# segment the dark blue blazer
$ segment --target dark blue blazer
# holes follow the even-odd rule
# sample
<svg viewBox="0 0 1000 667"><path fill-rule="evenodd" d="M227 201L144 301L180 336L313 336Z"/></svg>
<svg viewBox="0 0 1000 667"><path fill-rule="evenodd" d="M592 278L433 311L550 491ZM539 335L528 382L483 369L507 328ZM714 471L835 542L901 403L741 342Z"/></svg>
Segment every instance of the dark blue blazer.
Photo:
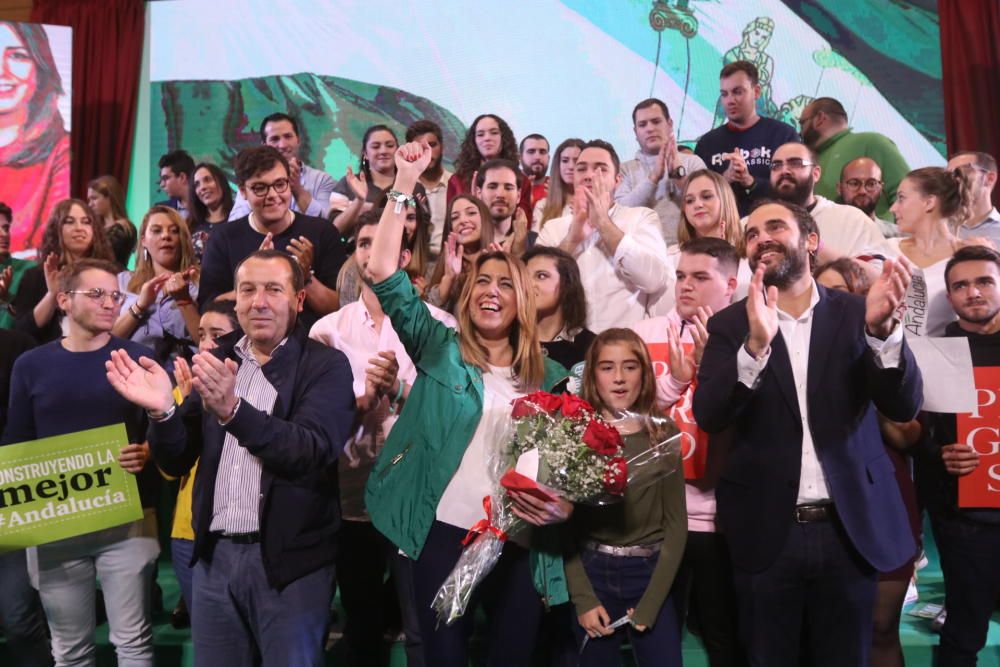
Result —
<svg viewBox="0 0 1000 667"><path fill-rule="evenodd" d="M916 550L892 464L884 451L875 409L895 422L915 419L922 402L922 380L913 356L904 340L899 368L881 369L864 336L865 301L860 297L819 287L820 298L813 315L807 374L808 425L836 508L854 548L878 571L889 571L902 565ZM762 571L775 561L793 524L800 477L803 428L788 352L780 331L772 343L770 359L753 390L738 381L736 356L749 331L745 299L716 314L707 325L710 335L699 371L692 409L697 423L715 439L730 439L730 452L716 489L718 516L736 566L747 571Z"/></svg>
<svg viewBox="0 0 1000 667"><path fill-rule="evenodd" d="M278 589L334 561L336 534L341 520L335 462L351 431L355 410L352 372L345 354L308 338L304 329L298 324L287 341L261 369L278 394L271 416L243 400L234 418L223 428L214 415L202 411L198 397L193 392L170 420L151 423L149 441L156 462L167 474L184 475L200 457L193 492L192 505L195 540L192 564L202 558L210 560L216 539L209 534L218 471L226 432L232 432L246 449L261 460L262 470L259 508L262 558L269 583ZM231 341L218 349L218 356L242 362Z"/></svg>

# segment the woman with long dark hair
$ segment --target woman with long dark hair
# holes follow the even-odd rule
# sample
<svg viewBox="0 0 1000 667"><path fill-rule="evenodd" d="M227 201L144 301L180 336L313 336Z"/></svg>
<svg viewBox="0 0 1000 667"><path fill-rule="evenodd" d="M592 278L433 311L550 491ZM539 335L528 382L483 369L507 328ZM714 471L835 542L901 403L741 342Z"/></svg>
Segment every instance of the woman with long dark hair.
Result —
<svg viewBox="0 0 1000 667"><path fill-rule="evenodd" d="M227 221L234 204L233 194L225 173L216 165L209 163L199 163L193 171L189 181L189 196L188 201L190 205L188 223L195 256L200 263L207 242L216 225Z"/></svg>
<svg viewBox="0 0 1000 667"><path fill-rule="evenodd" d="M426 298L428 302L452 313L461 293L472 262L493 243L495 229L487 207L480 199L464 193L449 202L445 218L442 251L430 280Z"/></svg>
<svg viewBox="0 0 1000 667"><path fill-rule="evenodd" d="M89 181L87 193L87 202L95 214L102 222L116 261L122 268L127 267L129 258L137 245L137 232L135 226L128 220L125 208L125 196L123 187L114 176L104 175Z"/></svg>
<svg viewBox="0 0 1000 667"><path fill-rule="evenodd" d="M448 182L446 198L449 203L460 194L474 193L472 179L483 163L489 160L498 158L507 160L516 165L520 163L517 142L509 125L501 118L493 114L482 114L474 120L461 144L459 154L455 164L455 172ZM531 198L532 185L529 176L521 176L519 207L524 211L530 226L532 213Z"/></svg>
<svg viewBox="0 0 1000 667"><path fill-rule="evenodd" d="M562 142L556 149L551 162L550 169L549 189L547 197L541 199L536 203L533 213L533 230L538 232L548 220L572 214L572 201L574 190L573 177L576 161L584 146L583 140L576 138L569 138Z"/></svg>
<svg viewBox="0 0 1000 667"><path fill-rule="evenodd" d="M0 68L0 85L11 91L0 98L0 199L14 210L11 245L13 251L36 247L41 242L42 228L54 205L69 196L69 136L58 108L58 99L64 91L44 27L36 24L0 22L0 44L3 48L3 64Z"/></svg>
<svg viewBox="0 0 1000 667"><path fill-rule="evenodd" d="M42 263L26 271L11 306L15 316L15 327L33 335L40 344L61 338L62 332L56 297L58 291L58 275L62 268L84 258L89 258L113 261L114 257L102 223L86 203L78 199L67 199L60 202L53 208L42 235L39 253Z"/></svg>

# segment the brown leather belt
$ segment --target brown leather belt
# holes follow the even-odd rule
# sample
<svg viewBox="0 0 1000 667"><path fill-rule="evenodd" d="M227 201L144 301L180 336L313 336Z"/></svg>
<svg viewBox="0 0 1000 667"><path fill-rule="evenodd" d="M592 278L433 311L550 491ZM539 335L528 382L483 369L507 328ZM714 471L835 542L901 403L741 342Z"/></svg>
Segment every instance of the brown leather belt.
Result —
<svg viewBox="0 0 1000 667"><path fill-rule="evenodd" d="M836 517L835 506L831 503L823 504L809 504L799 505L795 507L794 517L796 522L801 524L808 523L831 521Z"/></svg>

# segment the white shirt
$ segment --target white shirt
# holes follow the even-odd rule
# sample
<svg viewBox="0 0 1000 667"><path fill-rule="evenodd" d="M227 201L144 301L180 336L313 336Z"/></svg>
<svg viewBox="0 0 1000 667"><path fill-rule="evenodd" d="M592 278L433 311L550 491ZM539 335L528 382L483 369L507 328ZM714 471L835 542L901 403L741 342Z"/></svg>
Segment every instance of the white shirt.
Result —
<svg viewBox="0 0 1000 667"><path fill-rule="evenodd" d="M353 376L353 388L356 398L365 395L365 371L370 365L369 360L378 356L379 352L394 352L399 368L397 377L411 386L417 377L416 368L394 330L388 317L383 318L380 330L376 330L375 323L363 301L359 299L322 318L314 324L309 333L310 338L341 351L347 356ZM369 472L397 417L389 412L389 396L383 396L379 404L361 416L360 422L349 438L339 459L341 508L344 518L352 520L369 520L364 505L364 487ZM456 328L455 318L432 305L425 304L433 317L451 328Z"/></svg>
<svg viewBox="0 0 1000 667"><path fill-rule="evenodd" d="M816 204L810 212L818 227L821 245L835 250L838 255L852 257L869 254L887 254L888 244L877 224L856 207L836 203L816 194Z"/></svg>
<svg viewBox="0 0 1000 667"><path fill-rule="evenodd" d="M430 215L430 251L432 256L437 257L441 251L443 239L442 238L447 208L446 196L447 192L447 184L454 173L442 168L442 176L435 186L429 187L424 184Z"/></svg>
<svg viewBox="0 0 1000 667"><path fill-rule="evenodd" d="M642 207L627 207L615 203L609 211L610 219L624 234L614 254L609 254L601 240L600 233L595 229L573 252L580 270L582 283L587 296L588 328L596 334L612 327L628 327L647 316L647 307L673 288L674 279L670 271L665 244L661 235L659 218L653 210ZM537 244L544 246L560 246L570 227L573 216L564 216L548 221L539 234Z"/></svg>
<svg viewBox="0 0 1000 667"><path fill-rule="evenodd" d="M958 318L948 298L944 272L950 257L925 267L918 267L914 265L911 280L897 315L903 325L904 333L908 336L943 336L947 325ZM900 249L900 239L894 237L889 243L891 249L889 256L894 258L904 255Z"/></svg>
<svg viewBox="0 0 1000 667"><path fill-rule="evenodd" d="M809 423L808 400L808 379L807 375L814 310L820 299L817 287L813 281L810 306L797 318L778 308L779 330L788 351L802 424L801 472L797 500L797 505L830 501L830 492L822 466L816 451ZM891 335L884 341L866 335L866 340L883 368L898 367L903 337L902 327L896 326ZM737 354L737 367L739 381L749 388L754 388L771 355L771 347L757 359L750 356L745 346L741 346Z"/></svg>
<svg viewBox="0 0 1000 667"><path fill-rule="evenodd" d="M490 372L483 373L484 391L482 416L470 442L465 451L461 462L441 497L436 512L436 518L440 521L464 529L468 529L485 517L483 498L494 493L496 474L491 472L488 459L498 456L510 422L511 402L525 394L517 390L511 367L500 367L490 366Z"/></svg>

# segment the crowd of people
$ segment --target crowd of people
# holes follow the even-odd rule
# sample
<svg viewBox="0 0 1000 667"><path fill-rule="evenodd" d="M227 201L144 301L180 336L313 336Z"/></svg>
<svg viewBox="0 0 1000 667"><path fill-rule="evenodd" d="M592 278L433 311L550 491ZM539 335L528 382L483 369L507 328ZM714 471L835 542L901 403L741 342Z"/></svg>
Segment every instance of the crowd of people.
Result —
<svg viewBox="0 0 1000 667"><path fill-rule="evenodd" d="M91 180L85 198L60 200L38 235L37 263L10 256L11 208L0 203L0 427L4 445L124 422L129 437L117 463L137 477L145 512L141 521L0 555L0 620L17 665L95 665L96 582L120 666L152 665L158 522L172 521L170 551L182 595L172 621L191 625L196 665L322 665L335 589L340 590L348 665L386 665L386 632L404 637L408 665L468 666L472 635L482 632L489 665L616 665L627 641L638 665L680 665L683 634L698 634L712 666L904 665L898 625L924 543L921 515L928 513L946 585L938 664L974 666L1000 593L1000 510L958 506L958 480L978 468L981 452L959 438L956 415L922 411L925 388L936 381L910 349L920 337L964 338L975 368L993 366L1000 347L1000 215L990 202L998 170L993 156L969 151L951 155L946 166L910 169L889 137L851 129L842 103L821 96L804 108L797 128L757 114L760 80L754 64L736 60L720 72L720 102L727 120L689 148L678 143L667 103L643 99L631 114L638 150L624 163L608 141L565 138L554 149L540 133L517 140L507 122L492 113L476 117L459 147L445 146L440 128L429 119L413 122L401 139L389 125L373 125L362 137L360 161L336 177L302 162L297 118L278 111L260 121L260 143L235 156L235 194L223 170L176 149L159 160L163 200L135 224L127 219L122 186L110 175ZM513 400L538 390L577 393L620 429L627 452L641 452L659 439L657 415L685 424L704 464L595 508L510 490L513 512L529 526L506 539L500 558L457 623L441 624L430 604L484 515L483 499L496 487L487 462L502 442ZM156 516L157 498L165 488L177 488L174 516ZM442 157L454 148L454 174Z"/></svg>

